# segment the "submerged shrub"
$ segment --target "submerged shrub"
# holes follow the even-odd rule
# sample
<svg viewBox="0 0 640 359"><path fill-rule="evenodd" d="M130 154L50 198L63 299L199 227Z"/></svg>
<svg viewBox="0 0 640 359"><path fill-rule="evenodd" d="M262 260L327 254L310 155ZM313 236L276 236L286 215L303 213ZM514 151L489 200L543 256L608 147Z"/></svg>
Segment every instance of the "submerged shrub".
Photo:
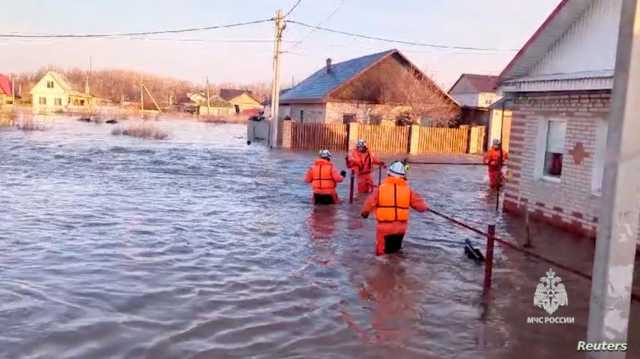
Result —
<svg viewBox="0 0 640 359"><path fill-rule="evenodd" d="M111 132L112 135L122 135L140 138L146 139L150 139L163 140L168 138L168 133L152 125L146 124L139 124L135 125L131 125L127 127L118 127L114 128Z"/></svg>

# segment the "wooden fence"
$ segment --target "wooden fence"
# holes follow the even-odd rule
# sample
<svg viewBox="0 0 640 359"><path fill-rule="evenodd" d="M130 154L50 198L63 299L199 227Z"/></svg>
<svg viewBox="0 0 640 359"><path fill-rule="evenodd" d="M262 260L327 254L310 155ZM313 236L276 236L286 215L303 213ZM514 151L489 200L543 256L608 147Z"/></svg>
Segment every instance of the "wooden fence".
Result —
<svg viewBox="0 0 640 359"><path fill-rule="evenodd" d="M370 149L380 153L408 153L412 154L429 153L468 153L477 146L469 146L477 143L480 135L484 136L484 128L469 127L453 128L444 128L409 126L389 126L354 124L349 125L341 124L309 123L303 124L291 121L286 121L283 126L282 135L282 144L285 148L309 150L329 149L333 151L344 151L355 144L356 139L362 138L367 142Z"/></svg>
<svg viewBox="0 0 640 359"><path fill-rule="evenodd" d="M420 153L436 152L437 153L466 153L468 150L468 140L469 132L468 128L447 128L425 127L421 127L419 132L418 151Z"/></svg>
<svg viewBox="0 0 640 359"><path fill-rule="evenodd" d="M397 126L362 125L361 125L359 125L358 138L364 139L372 150L377 152L392 153L407 153L409 150L409 135L411 127L405 126L401 127Z"/></svg>
<svg viewBox="0 0 640 359"><path fill-rule="evenodd" d="M335 124L313 123L302 124L291 121L291 148L296 149L316 150L325 149L336 151L343 151L347 149L348 145L348 130L347 125L341 124Z"/></svg>

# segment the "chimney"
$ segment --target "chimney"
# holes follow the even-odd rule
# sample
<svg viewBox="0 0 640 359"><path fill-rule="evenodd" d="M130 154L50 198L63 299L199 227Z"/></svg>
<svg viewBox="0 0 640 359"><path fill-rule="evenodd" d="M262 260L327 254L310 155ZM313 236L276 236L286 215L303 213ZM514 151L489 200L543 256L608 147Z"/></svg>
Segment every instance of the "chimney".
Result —
<svg viewBox="0 0 640 359"><path fill-rule="evenodd" d="M331 73L332 71L332 62L331 58L327 58L326 61L326 71L327 73Z"/></svg>

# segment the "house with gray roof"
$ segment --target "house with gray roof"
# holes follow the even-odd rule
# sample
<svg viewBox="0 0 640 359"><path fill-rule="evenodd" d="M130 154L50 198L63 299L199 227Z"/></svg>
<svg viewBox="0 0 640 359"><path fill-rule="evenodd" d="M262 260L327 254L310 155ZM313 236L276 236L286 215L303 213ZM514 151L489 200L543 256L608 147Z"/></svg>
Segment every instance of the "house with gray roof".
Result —
<svg viewBox="0 0 640 359"><path fill-rule="evenodd" d="M357 122L375 124L386 122L393 123L399 118L405 116L413 117L415 123L423 119L440 121L446 123L456 120L460 113L460 108L455 101L397 50L388 50L333 64L332 59L327 59L326 65L280 96L280 119L288 116L291 120L302 123L340 123Z"/></svg>

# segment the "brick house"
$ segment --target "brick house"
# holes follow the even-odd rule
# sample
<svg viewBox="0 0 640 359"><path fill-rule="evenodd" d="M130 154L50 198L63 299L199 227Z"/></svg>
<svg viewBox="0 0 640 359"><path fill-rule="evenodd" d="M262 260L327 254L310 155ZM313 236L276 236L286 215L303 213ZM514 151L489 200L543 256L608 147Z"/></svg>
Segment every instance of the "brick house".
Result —
<svg viewBox="0 0 640 359"><path fill-rule="evenodd" d="M460 111L459 105L397 50L389 50L334 64L329 58L325 66L289 90L280 97L279 120L287 116L294 121L302 123L346 123L354 121L373 124L392 123L421 106L421 120L450 123L459 117Z"/></svg>
<svg viewBox="0 0 640 359"><path fill-rule="evenodd" d="M510 147L509 180L505 187L504 211L522 213L525 205L535 218L583 235L595 237L599 212L608 116L612 89L622 0L563 0L502 72L499 79L500 90L508 98L512 112Z"/></svg>

